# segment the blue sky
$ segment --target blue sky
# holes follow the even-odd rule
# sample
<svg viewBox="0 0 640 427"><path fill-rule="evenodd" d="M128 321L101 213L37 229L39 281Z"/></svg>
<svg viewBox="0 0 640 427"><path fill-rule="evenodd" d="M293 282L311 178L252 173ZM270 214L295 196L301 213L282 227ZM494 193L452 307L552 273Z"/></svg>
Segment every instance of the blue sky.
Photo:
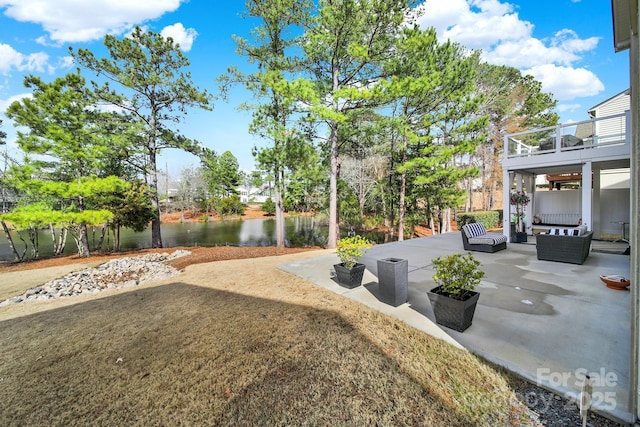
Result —
<svg viewBox="0 0 640 427"><path fill-rule="evenodd" d="M8 150L16 150L14 125L2 114L10 103L28 94L22 83L25 74L35 74L48 82L75 69L68 55L68 46L91 49L99 58L106 55L102 40L106 34L125 36L135 24L171 37L179 42L191 63L190 71L196 86L217 94L216 78L231 65L246 67L244 59L235 53L234 34L246 37L258 21L242 18L244 0L234 0L212 4L211 0L96 0L79 2L74 0L0 0L0 117L4 122L2 130L8 133ZM627 52L614 54L610 2L602 0L521 0L513 1L491 0L425 0L420 7L423 13L419 21L422 27L434 26L440 39L450 38L472 49L481 49L487 62L513 66L535 77L542 82L544 91L552 92L559 101L558 110L563 122L585 120L587 109L627 88L629 84ZM249 113L237 111L236 107L249 96L241 87L232 92L229 102L216 101L212 112L191 111L179 128L185 136L196 139L220 153L228 149L237 157L241 167L248 170L253 168L252 146L265 144L248 133ZM182 168L198 164L195 156L168 149L161 156L159 166L168 165L170 175L177 175ZM89 80L94 77L87 72L85 76Z"/></svg>

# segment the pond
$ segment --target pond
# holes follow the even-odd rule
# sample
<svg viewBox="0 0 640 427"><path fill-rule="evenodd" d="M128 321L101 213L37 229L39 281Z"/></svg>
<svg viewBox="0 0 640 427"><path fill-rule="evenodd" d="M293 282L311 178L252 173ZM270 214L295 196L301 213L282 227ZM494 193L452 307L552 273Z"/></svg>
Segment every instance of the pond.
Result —
<svg viewBox="0 0 640 427"><path fill-rule="evenodd" d="M166 248L181 246L276 246L276 224L274 218L261 219L176 223L162 224L161 228L163 244ZM286 247L323 246L326 242L329 227L316 221L314 217L298 217L286 218L285 225ZM121 232L121 250L149 248L151 243L151 231L148 227L144 232L136 233L125 228ZM51 237L48 230L40 230L38 239L40 243L39 250L41 257L51 256L52 250ZM4 234L0 232L0 261L10 261L14 258ZM389 237L382 233L361 233L368 238L377 242L389 241ZM66 255L76 253L76 248L74 240L69 235L65 251ZM103 248L107 249L113 245L113 236L105 237ZM89 236L90 246L94 247L94 238L97 243L99 236L99 231L93 236L90 230ZM24 245L17 236L13 235L14 241L20 253L23 249Z"/></svg>

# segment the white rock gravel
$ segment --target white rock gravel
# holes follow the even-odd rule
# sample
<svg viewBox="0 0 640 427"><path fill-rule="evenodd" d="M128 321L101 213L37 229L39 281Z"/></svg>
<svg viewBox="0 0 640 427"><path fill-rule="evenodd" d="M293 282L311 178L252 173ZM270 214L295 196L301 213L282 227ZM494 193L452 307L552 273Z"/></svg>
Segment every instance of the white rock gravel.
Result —
<svg viewBox="0 0 640 427"><path fill-rule="evenodd" d="M166 262L192 253L190 251L182 250L177 250L172 253L151 253L135 257L127 257L111 260L95 268L88 268L68 274L60 278L49 281L42 285L28 290L23 294L0 302L0 307L10 304L32 301L44 301L56 298L74 296L99 292L106 289L114 289L137 285L148 282L162 280L177 275L180 271L164 263Z"/></svg>

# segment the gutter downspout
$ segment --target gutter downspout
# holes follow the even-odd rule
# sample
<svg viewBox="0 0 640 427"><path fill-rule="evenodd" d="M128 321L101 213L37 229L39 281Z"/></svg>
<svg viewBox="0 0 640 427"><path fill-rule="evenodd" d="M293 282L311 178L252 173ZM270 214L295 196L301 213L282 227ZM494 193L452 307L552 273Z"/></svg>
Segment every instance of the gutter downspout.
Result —
<svg viewBox="0 0 640 427"><path fill-rule="evenodd" d="M640 243L638 231L640 227L640 140L639 136L640 116L640 50L637 27L639 11L637 1L631 1L630 6L630 16L636 16L632 20L629 52L630 70L631 138L631 156L630 163L631 181L630 254L630 279L632 283L631 290L631 349L631 365L629 382L630 386L630 412L635 415L637 421L640 417L638 410L640 406L640 395L638 391L640 387L638 375L639 366L640 324L639 310L640 306L639 291L640 268L638 243Z"/></svg>

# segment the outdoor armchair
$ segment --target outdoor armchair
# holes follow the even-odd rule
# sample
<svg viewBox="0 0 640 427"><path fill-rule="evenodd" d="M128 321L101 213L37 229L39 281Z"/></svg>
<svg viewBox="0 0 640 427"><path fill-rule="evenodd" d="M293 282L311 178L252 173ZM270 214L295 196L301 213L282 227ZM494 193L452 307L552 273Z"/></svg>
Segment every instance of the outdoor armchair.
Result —
<svg viewBox="0 0 640 427"><path fill-rule="evenodd" d="M471 223L463 226L461 232L464 249L471 251L487 252L492 253L506 248L507 242L507 237L502 234L494 233L488 233L482 223Z"/></svg>

